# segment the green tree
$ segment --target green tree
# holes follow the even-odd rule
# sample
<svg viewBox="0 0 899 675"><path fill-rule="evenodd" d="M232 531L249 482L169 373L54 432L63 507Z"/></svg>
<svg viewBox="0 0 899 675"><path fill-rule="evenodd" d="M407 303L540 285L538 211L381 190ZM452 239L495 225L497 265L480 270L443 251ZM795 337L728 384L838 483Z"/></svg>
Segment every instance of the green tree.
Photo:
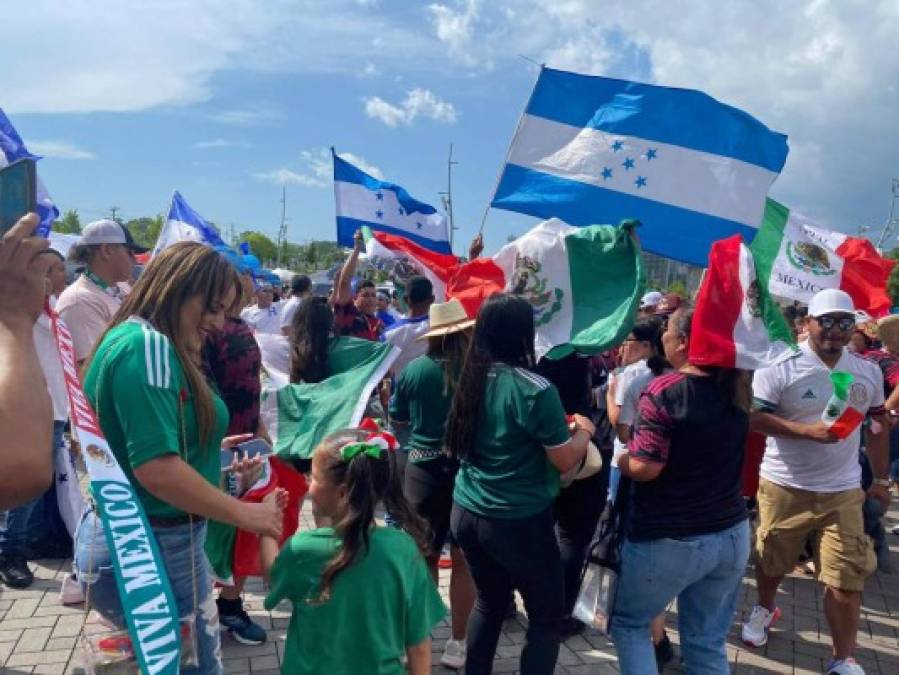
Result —
<svg viewBox="0 0 899 675"><path fill-rule="evenodd" d="M899 263L893 267L893 269L887 281L887 290L893 306L899 305ZM895 248L884 254L888 258L899 261L899 248Z"/></svg>
<svg viewBox="0 0 899 675"><path fill-rule="evenodd" d="M689 298L689 292L686 285L684 281L680 279L676 279L671 282L665 292L671 293L675 293L679 295L684 298Z"/></svg>
<svg viewBox="0 0 899 675"><path fill-rule="evenodd" d="M269 237L262 233L253 231L246 231L241 234L241 241L248 243L251 251L262 263L265 266L271 265L277 257L277 246Z"/></svg>
<svg viewBox="0 0 899 675"><path fill-rule="evenodd" d="M60 219L56 220L52 228L55 232L70 234L81 234L81 225L79 216L76 209L67 210Z"/></svg>
<svg viewBox="0 0 899 675"><path fill-rule="evenodd" d="M125 225L128 229L137 243L142 246L149 248L155 246L157 240L160 232L165 222L165 218L162 214L158 214L154 217L142 217L130 220Z"/></svg>

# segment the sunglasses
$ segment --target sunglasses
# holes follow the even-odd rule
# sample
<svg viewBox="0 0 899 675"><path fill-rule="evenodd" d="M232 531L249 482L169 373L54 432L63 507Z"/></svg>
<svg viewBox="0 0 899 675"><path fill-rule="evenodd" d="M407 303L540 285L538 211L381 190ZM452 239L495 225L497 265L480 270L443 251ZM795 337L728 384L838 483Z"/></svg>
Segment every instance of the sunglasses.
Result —
<svg viewBox="0 0 899 675"><path fill-rule="evenodd" d="M854 317L845 317L837 319L833 317L823 316L815 319L824 330L830 330L837 326L841 332L847 332L854 328L856 323Z"/></svg>

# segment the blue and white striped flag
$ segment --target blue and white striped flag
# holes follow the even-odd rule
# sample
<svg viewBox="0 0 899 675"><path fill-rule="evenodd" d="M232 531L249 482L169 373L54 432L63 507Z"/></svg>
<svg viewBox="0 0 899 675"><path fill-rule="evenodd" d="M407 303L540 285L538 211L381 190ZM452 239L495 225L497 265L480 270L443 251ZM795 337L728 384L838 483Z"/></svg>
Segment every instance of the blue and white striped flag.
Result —
<svg viewBox="0 0 899 675"><path fill-rule="evenodd" d="M229 248L221 238L215 228L206 221L190 207L178 191L174 191L167 220L160 233L153 251L154 256L169 246L182 241L191 241L203 243L213 247L220 247Z"/></svg>
<svg viewBox="0 0 899 675"><path fill-rule="evenodd" d="M380 231L404 237L427 249L446 254L451 253L446 217L438 213L433 206L416 200L401 186L376 179L338 156L332 149L334 168L334 183L337 221L337 244L352 248L354 232L364 226Z"/></svg>
<svg viewBox="0 0 899 675"><path fill-rule="evenodd" d="M618 222L629 217L643 222L638 232L643 249L677 260L704 266L712 242L738 233L750 243L763 217L767 192L784 165L788 151L786 136L772 131L750 115L698 91L662 87L543 68L517 131L491 206L544 218L557 217L573 225Z"/></svg>
<svg viewBox="0 0 899 675"><path fill-rule="evenodd" d="M0 108L0 152L0 168L21 159L30 158L36 161L42 158L28 151L21 138L4 112ZM42 237L48 237L53 222L59 217L59 211L50 197L41 179L38 176L36 186L37 212L40 218L40 222L37 232Z"/></svg>

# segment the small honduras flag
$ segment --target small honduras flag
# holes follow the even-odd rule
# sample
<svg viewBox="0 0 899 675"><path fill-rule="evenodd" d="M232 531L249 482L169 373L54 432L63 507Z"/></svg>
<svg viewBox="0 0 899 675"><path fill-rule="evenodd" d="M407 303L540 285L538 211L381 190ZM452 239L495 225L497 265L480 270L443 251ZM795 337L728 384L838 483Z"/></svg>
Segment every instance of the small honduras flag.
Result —
<svg viewBox="0 0 899 675"><path fill-rule="evenodd" d="M844 233L827 230L769 198L766 204L763 222L751 247L759 270L760 277L773 295L807 304L818 291L830 288L841 289L850 295L857 310L862 310L877 319L890 313L891 300L887 290L887 281L896 262L882 257L868 239L848 236Z"/></svg>
<svg viewBox="0 0 899 675"><path fill-rule="evenodd" d="M0 108L0 162L0 169L18 160L28 158L36 161L42 158L29 152L21 138L4 112ZM40 177L37 177L36 190L37 211L40 221L37 232L41 237L48 237L52 224L59 216L59 212L46 189Z"/></svg>
<svg viewBox="0 0 899 675"><path fill-rule="evenodd" d="M160 233L153 251L154 256L169 246L182 241L191 241L203 243L213 247L220 247L229 248L221 238L216 229L190 207L179 192L175 191L173 195L167 220Z"/></svg>
<svg viewBox="0 0 899 675"><path fill-rule="evenodd" d="M822 421L829 427L831 432L839 439L845 439L858 427L865 418L865 414L852 406L849 401L849 393L854 377L851 373L840 371L831 371L830 376L833 386L834 392L822 414Z"/></svg>
<svg viewBox="0 0 899 675"><path fill-rule="evenodd" d="M338 156L332 147L337 228L337 244L352 248L354 233L365 225L375 231L399 235L429 250L447 254L451 253L446 217L438 213L433 206L416 200L402 187L393 183L378 180Z"/></svg>
<svg viewBox="0 0 899 675"><path fill-rule="evenodd" d="M749 114L724 104L699 91L669 88L543 68L513 139L491 206L544 218L557 217L575 226L632 219L641 221L640 239L643 249L676 260L703 266L711 242L738 233L750 242L762 218L767 191L783 167L788 151L785 135L773 132Z"/></svg>
<svg viewBox="0 0 899 675"><path fill-rule="evenodd" d="M708 268L698 292L692 321L689 345L689 362L698 366L715 366L752 370L769 365L773 359L794 346L792 335L779 308L759 281L752 253L737 234L727 239L713 243L708 258Z"/></svg>

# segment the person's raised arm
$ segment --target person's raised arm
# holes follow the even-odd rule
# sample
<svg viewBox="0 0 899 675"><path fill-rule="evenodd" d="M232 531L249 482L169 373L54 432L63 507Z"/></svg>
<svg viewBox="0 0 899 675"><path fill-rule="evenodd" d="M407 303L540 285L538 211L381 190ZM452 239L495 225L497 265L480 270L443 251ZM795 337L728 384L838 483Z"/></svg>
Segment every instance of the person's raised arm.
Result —
<svg viewBox="0 0 899 675"><path fill-rule="evenodd" d="M28 214L7 232L0 243L0 424L5 431L0 440L0 509L7 509L28 501L48 488L51 480L53 412L34 344L33 327L42 309L46 293L46 272L53 258L38 254L49 246L49 241L30 236L39 223L36 214Z"/></svg>
<svg viewBox="0 0 899 675"><path fill-rule="evenodd" d="M358 229L354 235L354 246L353 250L341 269L334 294L332 298L332 304L341 305L349 303L352 299L352 292L351 283L358 263L358 259L363 247L364 243L361 231Z"/></svg>
<svg viewBox="0 0 899 675"><path fill-rule="evenodd" d="M469 246L469 261L478 258L482 252L484 247L483 238L482 234L478 233L471 242Z"/></svg>

